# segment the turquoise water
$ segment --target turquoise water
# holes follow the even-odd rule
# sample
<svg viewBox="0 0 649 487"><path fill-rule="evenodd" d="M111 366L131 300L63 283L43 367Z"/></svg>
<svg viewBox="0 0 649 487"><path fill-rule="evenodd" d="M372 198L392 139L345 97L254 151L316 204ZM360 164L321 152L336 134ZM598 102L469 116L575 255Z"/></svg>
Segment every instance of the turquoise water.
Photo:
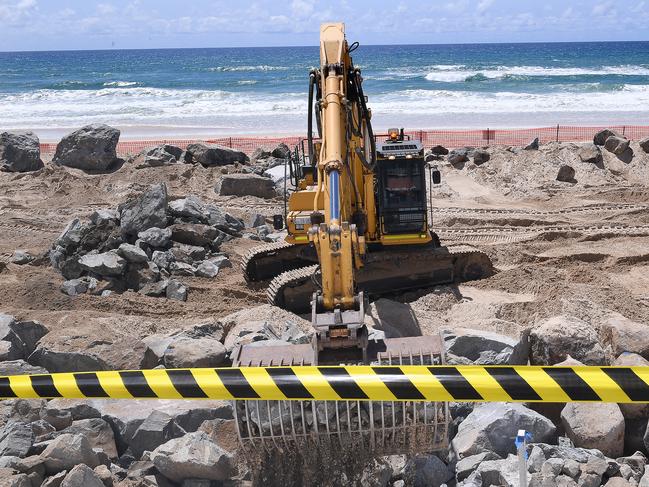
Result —
<svg viewBox="0 0 649 487"><path fill-rule="evenodd" d="M198 49L0 53L0 128L29 128L43 133L45 137L88 122L105 122L121 127L127 136L211 133L299 133L305 129L307 71L319 61L317 47ZM570 43L385 46L361 46L354 54L355 63L362 68L376 126L400 125L413 128L458 127L509 127L564 124L636 123L649 125L649 42L616 42L612 43Z"/></svg>

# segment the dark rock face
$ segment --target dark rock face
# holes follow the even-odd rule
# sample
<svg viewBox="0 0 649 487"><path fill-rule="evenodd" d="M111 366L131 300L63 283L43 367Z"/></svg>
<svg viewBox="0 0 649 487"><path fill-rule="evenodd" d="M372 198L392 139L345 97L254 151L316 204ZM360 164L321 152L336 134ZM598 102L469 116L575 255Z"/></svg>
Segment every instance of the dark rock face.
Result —
<svg viewBox="0 0 649 487"><path fill-rule="evenodd" d="M184 162L184 151L178 147L167 144L163 144L157 146L145 148L136 156L132 159L132 163L136 165L136 168L158 167Z"/></svg>
<svg viewBox="0 0 649 487"><path fill-rule="evenodd" d="M256 196L262 198L272 198L276 195L274 184L272 179L252 174L229 174L224 176L217 184L215 188L215 192L222 196L232 195L237 196Z"/></svg>
<svg viewBox="0 0 649 487"><path fill-rule="evenodd" d="M88 171L105 171L118 160L116 150L120 135L119 130L104 124L93 124L84 127L64 137L58 145L53 160L56 164Z"/></svg>
<svg viewBox="0 0 649 487"><path fill-rule="evenodd" d="M577 154L582 162L597 164L601 164L603 161L601 151L597 145L593 144L586 144L579 149Z"/></svg>
<svg viewBox="0 0 649 487"><path fill-rule="evenodd" d="M440 145L435 145L437 146L433 146L430 150L431 153L437 155L446 155L450 152L449 151L448 149Z"/></svg>
<svg viewBox="0 0 649 487"><path fill-rule="evenodd" d="M162 228L166 227L167 219L167 209L168 199L166 184L162 183L153 187L142 195L119 206L120 218L120 226L122 234L128 236L137 236L139 233L154 227Z"/></svg>
<svg viewBox="0 0 649 487"><path fill-rule="evenodd" d="M0 134L0 170L10 172L27 172L39 170L44 167L43 163L40 158L40 146L39 139L33 132L4 132Z"/></svg>
<svg viewBox="0 0 649 487"><path fill-rule="evenodd" d="M538 137L533 140L527 145L522 149L526 150L538 150L539 148L539 139Z"/></svg>
<svg viewBox="0 0 649 487"><path fill-rule="evenodd" d="M214 144L194 143L187 146L187 158L186 162L191 163L199 163L205 167L220 166L237 163L247 164L250 160L245 153Z"/></svg>
<svg viewBox="0 0 649 487"><path fill-rule="evenodd" d="M642 149L645 153L649 153L649 137L647 137L639 141L639 144Z"/></svg>
<svg viewBox="0 0 649 487"><path fill-rule="evenodd" d="M472 152L473 161L475 165L481 165L486 162L490 159L490 153L483 149L477 149Z"/></svg>
<svg viewBox="0 0 649 487"><path fill-rule="evenodd" d="M456 149L448 153L448 162L453 165L457 165L469 161L468 153L469 155L469 150L465 148Z"/></svg>
<svg viewBox="0 0 649 487"><path fill-rule="evenodd" d="M600 146L604 146L607 139L612 136L620 137L619 133L611 129L605 129L596 133L593 140L593 144Z"/></svg>
<svg viewBox="0 0 649 487"><path fill-rule="evenodd" d="M612 136L607 138L604 145L605 149L619 156L628 150L630 145L630 141L624 137Z"/></svg>
<svg viewBox="0 0 649 487"><path fill-rule="evenodd" d="M568 165L561 165L557 174L556 180L562 182L568 182L572 183L576 182L575 177L575 169Z"/></svg>

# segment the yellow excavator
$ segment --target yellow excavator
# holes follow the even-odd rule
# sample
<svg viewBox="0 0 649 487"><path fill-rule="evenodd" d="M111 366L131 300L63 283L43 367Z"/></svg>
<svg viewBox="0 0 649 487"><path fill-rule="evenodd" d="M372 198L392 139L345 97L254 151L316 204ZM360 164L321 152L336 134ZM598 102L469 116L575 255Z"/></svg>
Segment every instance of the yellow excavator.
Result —
<svg viewBox="0 0 649 487"><path fill-rule="evenodd" d="M308 135L302 146L297 146L289 168L297 189L289 196L285 222L288 233L285 242L252 249L241 264L247 281L269 281L268 294L270 303L297 313L310 313L315 331L311 345L246 345L233 352L234 366L256 366L370 364L376 365L444 364L443 344L439 336L400 337L370 340L365 322L367 299L410 289L481 278L493 272L488 256L469 246L443 247L429 224L430 186L440 183L439 171L429 168L428 187L423 143L405 136L403 130L391 129L385 138L374 136L360 69L352 63L351 54L359 44L347 45L343 23L324 23L320 29L320 68L311 71L309 78ZM428 450L445 446L448 412L444 404L428 403L315 402L241 401L236 408L241 441L256 446L259 442L277 446L277 442L348 435L364 438L373 450L395 453L414 448ZM331 375L344 373L344 369L331 368ZM359 400L367 397L359 387ZM313 120L319 136L314 137Z"/></svg>

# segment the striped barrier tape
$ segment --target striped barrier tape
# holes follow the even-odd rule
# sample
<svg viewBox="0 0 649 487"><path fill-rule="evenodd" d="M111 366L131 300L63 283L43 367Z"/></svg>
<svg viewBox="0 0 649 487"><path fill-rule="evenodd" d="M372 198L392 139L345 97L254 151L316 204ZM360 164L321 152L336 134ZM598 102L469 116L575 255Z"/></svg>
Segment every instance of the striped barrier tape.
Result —
<svg viewBox="0 0 649 487"><path fill-rule="evenodd" d="M82 372L0 377L0 398L63 398L178 399L325 400L425 401L518 402L588 402L640 403L649 402L649 367L611 367L583 366L567 367L523 366L297 366L293 367L258 367Z"/></svg>

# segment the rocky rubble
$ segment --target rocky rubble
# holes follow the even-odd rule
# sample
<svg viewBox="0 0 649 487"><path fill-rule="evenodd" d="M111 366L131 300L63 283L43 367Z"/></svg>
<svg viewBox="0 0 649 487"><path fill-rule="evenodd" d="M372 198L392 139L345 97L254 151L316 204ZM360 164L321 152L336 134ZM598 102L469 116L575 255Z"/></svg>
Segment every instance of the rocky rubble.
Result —
<svg viewBox="0 0 649 487"><path fill-rule="evenodd" d="M215 278L221 268L232 265L227 256L218 251L223 240L239 237L245 226L243 222L214 205L204 203L194 195L170 201L164 183L152 187L142 194L120 205L117 209L99 210L92 214L89 221L83 222L78 219L71 221L55 243L50 253L50 262L67 279L60 288L68 295L87 293L100 294L130 290L150 296L187 300L187 287L181 283L183 277L192 276Z"/></svg>

